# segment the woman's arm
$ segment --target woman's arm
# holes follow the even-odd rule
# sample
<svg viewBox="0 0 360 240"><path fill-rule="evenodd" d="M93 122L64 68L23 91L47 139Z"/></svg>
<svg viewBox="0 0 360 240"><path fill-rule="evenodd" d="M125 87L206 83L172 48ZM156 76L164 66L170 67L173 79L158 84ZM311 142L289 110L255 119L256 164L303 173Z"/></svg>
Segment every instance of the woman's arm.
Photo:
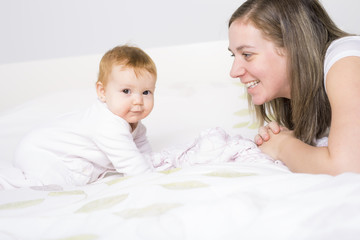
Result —
<svg viewBox="0 0 360 240"><path fill-rule="evenodd" d="M353 171L360 172L360 143L357 137L360 136L360 57L346 57L336 62L330 69L328 73L326 83L327 91L332 111L332 118L328 146L330 158L336 164L340 171Z"/></svg>
<svg viewBox="0 0 360 240"><path fill-rule="evenodd" d="M326 82L327 91L332 111L332 119L328 143L328 147L313 147L300 141L294 137L291 131L284 129L279 133L274 135L272 131L267 131L270 137L268 141L264 141L260 147L262 151L283 162L294 172L321 173L325 173L335 175L344 172L360 172L360 142L357 137L360 136L360 57L346 57L336 62L331 68L328 73Z"/></svg>
<svg viewBox="0 0 360 240"><path fill-rule="evenodd" d="M294 172L315 173L324 173L331 174L335 175L336 173L331 171L336 168L328 161L329 157L328 148L326 147L314 147L307 144L296 138L293 134L293 132L285 129L278 133L279 134L275 134L271 131L267 131L270 137L268 141L264 141L260 148L263 152L269 155L273 158L282 161L290 170Z"/></svg>

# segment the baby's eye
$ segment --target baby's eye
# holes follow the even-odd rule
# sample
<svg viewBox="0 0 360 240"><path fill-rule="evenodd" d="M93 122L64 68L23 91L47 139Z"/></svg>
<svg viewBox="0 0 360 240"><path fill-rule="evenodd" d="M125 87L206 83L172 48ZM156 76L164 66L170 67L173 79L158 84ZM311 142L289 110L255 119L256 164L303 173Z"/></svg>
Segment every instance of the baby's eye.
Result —
<svg viewBox="0 0 360 240"><path fill-rule="evenodd" d="M147 90L143 92L143 95L147 95L151 94L151 91L149 90Z"/></svg>
<svg viewBox="0 0 360 240"><path fill-rule="evenodd" d="M130 94L130 89L123 89L122 92L126 94Z"/></svg>

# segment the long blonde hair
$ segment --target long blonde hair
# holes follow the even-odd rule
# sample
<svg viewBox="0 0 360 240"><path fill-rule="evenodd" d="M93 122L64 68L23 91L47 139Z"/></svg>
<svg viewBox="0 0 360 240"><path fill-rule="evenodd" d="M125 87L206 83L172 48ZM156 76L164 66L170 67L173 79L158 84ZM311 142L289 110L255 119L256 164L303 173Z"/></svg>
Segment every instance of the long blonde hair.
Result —
<svg viewBox="0 0 360 240"><path fill-rule="evenodd" d="M291 99L282 98L278 98L262 105L254 106L249 95L248 98L250 107L255 109L255 113L258 120L261 125L266 121L274 120L286 127L294 131L295 136L299 139L309 144L314 144L314 140L322 136L327 130L331 122L331 110L329 101L324 86L324 74L323 70L325 53L331 42L341 37L349 35L349 34L339 29L331 19L321 4L318 0L248 0L243 4L234 12L229 21L229 27L236 20L240 18L248 20L253 23L255 27L262 31L266 37L275 43L277 47L284 48L288 55L290 70L289 74L291 81Z"/></svg>

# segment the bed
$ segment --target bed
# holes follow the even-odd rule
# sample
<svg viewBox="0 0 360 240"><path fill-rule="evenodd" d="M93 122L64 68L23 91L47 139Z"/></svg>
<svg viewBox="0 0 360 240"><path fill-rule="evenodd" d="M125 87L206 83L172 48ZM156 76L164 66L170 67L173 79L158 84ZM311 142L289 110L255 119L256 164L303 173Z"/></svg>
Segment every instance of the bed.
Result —
<svg viewBox="0 0 360 240"><path fill-rule="evenodd" d="M336 176L291 173L286 167L255 159L254 161L232 162L210 162L193 166L173 168L131 177L112 175L92 184L80 187L52 185L41 187L7 188L0 190L0 239L69 240L122 239L290 239L343 239L360 239L360 174L346 173ZM158 77L154 110L144 122L147 127L149 139L155 153L174 146L182 146L192 142L200 132L213 127L221 128L231 136L240 135L247 139L253 139L257 129L248 110L245 92L238 80L230 78L229 73L232 59L227 51L227 41L217 41L167 47L145 49L158 66ZM94 86L96 80L98 64L102 54L0 65L0 76L3 86L0 90L3 100L0 105L0 169L9 176L15 171L12 165L14 150L21 137L34 127L52 119L60 114L85 107L96 97Z"/></svg>

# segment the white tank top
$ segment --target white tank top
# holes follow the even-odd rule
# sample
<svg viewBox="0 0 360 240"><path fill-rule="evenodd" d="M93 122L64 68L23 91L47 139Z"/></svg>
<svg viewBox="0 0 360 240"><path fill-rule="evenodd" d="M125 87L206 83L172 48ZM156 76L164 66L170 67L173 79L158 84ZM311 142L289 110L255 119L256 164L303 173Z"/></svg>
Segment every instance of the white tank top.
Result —
<svg viewBox="0 0 360 240"><path fill-rule="evenodd" d="M325 91L326 89L326 77L328 72L334 63L340 59L349 56L359 56L360 58L360 36L347 36L349 37L344 37L336 40L332 42L327 50L325 57L324 64L324 79Z"/></svg>

